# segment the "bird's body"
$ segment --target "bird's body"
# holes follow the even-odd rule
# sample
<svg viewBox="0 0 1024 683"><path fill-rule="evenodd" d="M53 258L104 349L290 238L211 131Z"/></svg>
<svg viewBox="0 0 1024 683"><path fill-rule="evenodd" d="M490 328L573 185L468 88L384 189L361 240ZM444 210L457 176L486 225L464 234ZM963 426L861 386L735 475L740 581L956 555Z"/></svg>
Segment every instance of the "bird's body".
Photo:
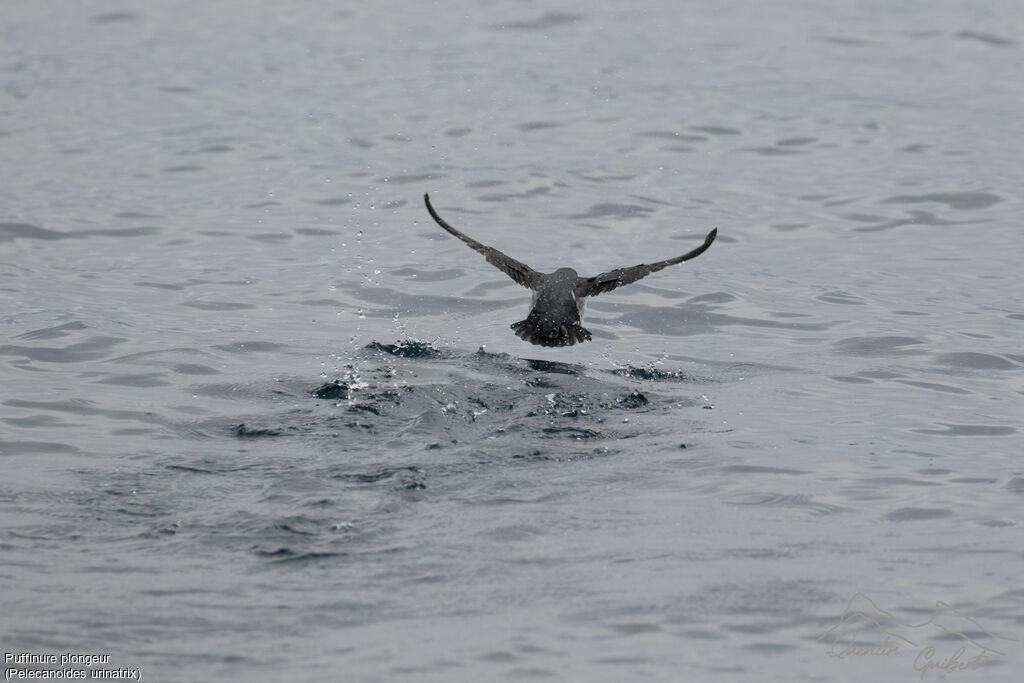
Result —
<svg viewBox="0 0 1024 683"><path fill-rule="evenodd" d="M574 291L580 278L572 268L561 268L546 276L539 289L535 290L530 311L526 319L512 324L512 329L520 338L531 343L546 346L566 346L591 339L591 333L581 325L585 301L585 297L578 297Z"/></svg>
<svg viewBox="0 0 1024 683"><path fill-rule="evenodd" d="M479 243L451 226L439 216L430 203L429 196L425 194L424 199L429 213L440 226L486 257L487 261L504 272L520 285L530 288L534 293L530 311L526 319L513 323L511 327L517 336L535 345L554 347L569 346L592 339L590 331L582 326L582 318L586 297L597 295L636 281L655 271L696 257L709 248L718 232L712 229L701 246L681 256L654 263L613 270L590 278L580 277L572 268L560 268L549 274L541 273L493 248Z"/></svg>

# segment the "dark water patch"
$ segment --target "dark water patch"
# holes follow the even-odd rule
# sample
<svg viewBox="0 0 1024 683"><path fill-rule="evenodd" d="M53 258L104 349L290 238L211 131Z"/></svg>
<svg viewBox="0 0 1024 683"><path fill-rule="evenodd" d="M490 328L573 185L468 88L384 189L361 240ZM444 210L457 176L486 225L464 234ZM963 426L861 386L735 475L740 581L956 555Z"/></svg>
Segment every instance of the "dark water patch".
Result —
<svg viewBox="0 0 1024 683"><path fill-rule="evenodd" d="M601 438L602 434L597 431L589 429L573 427L545 427L540 430L545 436L556 438L570 438L578 441L580 440Z"/></svg>
<svg viewBox="0 0 1024 683"><path fill-rule="evenodd" d="M236 354L241 354L267 352L282 350L288 347L284 344L260 341L250 341L246 342L238 342L231 344L213 346L217 349Z"/></svg>
<svg viewBox="0 0 1024 683"><path fill-rule="evenodd" d="M444 131L443 134L449 137L462 137L472 132L473 130L472 128L464 127L459 127L455 128L452 128Z"/></svg>
<svg viewBox="0 0 1024 683"><path fill-rule="evenodd" d="M512 452L510 458L516 460L554 462L560 463L585 461L618 455L622 453L622 449L614 449L604 446L580 450L568 448L562 443L558 443L554 447L544 448L534 448L525 452L521 451ZM585 441L583 438L578 441Z"/></svg>
<svg viewBox="0 0 1024 683"><path fill-rule="evenodd" d="M397 316L405 316L414 311L418 317L433 313L449 315L453 312L487 312L507 308L509 302L493 301L481 299L469 299L459 296L443 296L411 293L386 287L373 287L354 282L338 282L337 288L349 292L363 302L362 313L368 317L393 319ZM515 286L509 281L502 281L500 286ZM378 304L379 308L371 308L369 304ZM514 301L522 303L522 299L518 297Z"/></svg>
<svg viewBox="0 0 1024 683"><path fill-rule="evenodd" d="M233 434L240 438L252 438L275 437L282 436L283 432L279 429L271 428L259 428L249 427L244 423L240 423L232 429Z"/></svg>
<svg viewBox="0 0 1024 683"><path fill-rule="evenodd" d="M163 168L161 172L170 173L192 173L206 170L206 167L195 164L182 164L180 165L176 165Z"/></svg>
<svg viewBox="0 0 1024 683"><path fill-rule="evenodd" d="M712 292L696 295L688 299L687 303L692 305L695 304L713 304L711 303L721 304L730 303L737 300L735 295L725 292L717 291L719 292Z"/></svg>
<svg viewBox="0 0 1024 683"><path fill-rule="evenodd" d="M349 407L349 411L354 412L364 412L371 413L374 415L380 416L384 414L380 405L368 403L362 403L353 404Z"/></svg>
<svg viewBox="0 0 1024 683"><path fill-rule="evenodd" d="M172 371L177 374L188 375L216 375L221 373L217 370L206 365L186 363L187 364L178 364L171 367Z"/></svg>
<svg viewBox="0 0 1024 683"><path fill-rule="evenodd" d="M194 308L199 310L212 311L223 311L246 310L257 308L253 304L230 302L195 301L191 302L185 302L178 304L184 307Z"/></svg>
<svg viewBox="0 0 1024 683"><path fill-rule="evenodd" d="M530 369L538 372L562 374L567 375L579 375L583 373L585 369L581 365L555 361L551 361L539 359L523 359Z"/></svg>
<svg viewBox="0 0 1024 683"><path fill-rule="evenodd" d="M4 440L0 442L0 456L40 454L45 454L68 453L72 454L81 452L80 449L72 445L54 442L30 441L18 441Z"/></svg>
<svg viewBox="0 0 1024 683"><path fill-rule="evenodd" d="M621 407L627 409L637 409L648 405L650 402L645 395L639 392L633 392L625 396L618 398L615 402Z"/></svg>
<svg viewBox="0 0 1024 683"><path fill-rule="evenodd" d="M1008 370L1017 369L1021 366L1000 356L977 352L954 352L941 354L935 357L934 362L952 367L976 370Z"/></svg>
<svg viewBox="0 0 1024 683"><path fill-rule="evenodd" d="M27 332L16 336L17 339L35 340L44 339L53 339L68 336L69 332L87 329L90 327L83 322L75 321L51 327L44 328Z"/></svg>
<svg viewBox="0 0 1024 683"><path fill-rule="evenodd" d="M7 417L3 418L3 422L15 426L27 428L33 428L54 429L62 426L66 423L53 415L41 414L22 417Z"/></svg>
<svg viewBox="0 0 1024 683"><path fill-rule="evenodd" d="M843 512L845 508L816 501L812 496L804 494L757 493L749 493L736 496L729 500L731 505L782 507L786 508L807 510L822 515L832 514Z"/></svg>
<svg viewBox="0 0 1024 683"><path fill-rule="evenodd" d="M748 152L764 156L782 156L795 155L803 153L801 150L789 148L782 148L770 146L753 146L741 148L737 151Z"/></svg>
<svg viewBox="0 0 1024 683"><path fill-rule="evenodd" d="M917 226L925 225L930 226L938 226L968 225L991 222L987 220L973 220L957 221L941 218L931 212L918 210L906 211L908 218L890 220L877 224L857 227L853 230L860 232L873 232L887 230L908 225Z"/></svg>
<svg viewBox="0 0 1024 683"><path fill-rule="evenodd" d="M73 398L50 401L41 401L17 399L7 399L2 405L44 411L51 411L76 415L97 415L116 420L136 420L147 423L162 424L164 420L153 413L141 411L109 409L100 407L94 402L84 399Z"/></svg>
<svg viewBox="0 0 1024 683"><path fill-rule="evenodd" d="M1010 47L1018 45L1017 41L987 33L970 30L963 30L956 33L955 37L959 39L977 41L991 46L1002 47Z"/></svg>
<svg viewBox="0 0 1024 683"><path fill-rule="evenodd" d="M186 95L198 92L196 88L185 86L179 86L166 85L162 86L157 86L157 91L178 95Z"/></svg>
<svg viewBox="0 0 1024 683"><path fill-rule="evenodd" d="M221 154L235 151L235 148L230 145L220 144L213 144L209 145L206 145L197 149L195 153L208 154Z"/></svg>
<svg viewBox="0 0 1024 683"><path fill-rule="evenodd" d="M653 367L644 368L631 366L627 366L604 371L610 374L640 380L704 384L713 383L715 379L689 373L682 370L665 370Z"/></svg>
<svg viewBox="0 0 1024 683"><path fill-rule="evenodd" d="M394 356L405 358L432 359L445 357L446 354L441 350L436 348L429 343L409 340L405 340L392 344L383 344L374 340L364 348L379 351Z"/></svg>
<svg viewBox="0 0 1024 683"><path fill-rule="evenodd" d="M990 528L1003 528L1017 526L1016 522L1004 520L983 520L978 522L978 525Z"/></svg>
<svg viewBox="0 0 1024 683"><path fill-rule="evenodd" d="M864 377L854 376L832 376L829 378L834 381L852 384L871 384L875 381Z"/></svg>
<svg viewBox="0 0 1024 683"><path fill-rule="evenodd" d="M788 643L752 642L743 646L744 650L749 650L756 657L761 657L765 655L777 655L791 652L796 649L796 646Z"/></svg>
<svg viewBox="0 0 1024 683"><path fill-rule="evenodd" d="M975 210L987 208L1004 201L1004 198L996 194L987 192L952 192L950 193L930 193L919 195L898 195L879 201L883 204L896 203L902 204L909 203L941 203L955 210Z"/></svg>
<svg viewBox="0 0 1024 683"><path fill-rule="evenodd" d="M152 220L165 218L165 216L157 214L152 214L135 211L124 211L113 214L115 218L130 220Z"/></svg>
<svg viewBox="0 0 1024 683"><path fill-rule="evenodd" d="M782 147L803 146L817 141L817 138L813 137L793 137L791 138L786 138L778 140L775 144Z"/></svg>
<svg viewBox="0 0 1024 683"><path fill-rule="evenodd" d="M690 397L663 397L615 381L603 373L591 378L582 366L552 366L482 350L443 358L393 355L370 345L354 357L342 376L318 386L274 385L289 395L321 402L270 417L247 419L235 432L235 436L300 436L304 444L319 443L326 449L355 455L366 449L380 454L382 447L397 458L419 457L426 451L485 463L506 461L515 456L564 462L618 453L605 444L644 435L642 420L632 420L634 414L660 413L670 403L673 410L695 405ZM218 391L251 400L254 392L239 391L239 386L226 385ZM425 482L411 479L402 491L417 491ZM675 445L682 436L677 426L669 441ZM220 422L210 434L227 427ZM572 445L591 444L583 450ZM197 392L208 396L208 388Z"/></svg>
<svg viewBox="0 0 1024 683"><path fill-rule="evenodd" d="M960 394L965 395L973 393L958 387L944 384L904 379L894 380L905 385L938 392L954 394Z"/></svg>
<svg viewBox="0 0 1024 683"><path fill-rule="evenodd" d="M140 19L140 15L130 11L112 11L110 12L102 13L92 16L90 21L94 23L118 23L123 22L136 21Z"/></svg>
<svg viewBox="0 0 1024 683"><path fill-rule="evenodd" d="M340 231L319 227L315 228L296 228L293 230L294 234L308 236L322 237L323 236L334 236L342 234Z"/></svg>
<svg viewBox="0 0 1024 683"><path fill-rule="evenodd" d="M404 184L414 184L432 180L439 180L445 178L446 174L430 173L425 173L411 174L394 174L380 179L379 182L399 185Z"/></svg>
<svg viewBox="0 0 1024 683"><path fill-rule="evenodd" d="M657 131L646 131L637 133L637 137L646 137L667 140L685 142L698 142L707 141L708 137L701 135L692 135L681 133L677 131Z"/></svg>
<svg viewBox="0 0 1024 683"><path fill-rule="evenodd" d="M672 207L677 206L670 202L665 201L651 197L635 194L631 194L630 197L647 203L653 204L657 206Z"/></svg>
<svg viewBox="0 0 1024 683"><path fill-rule="evenodd" d="M840 36L826 36L818 39L824 42L844 46L858 47L876 45L878 41L872 41L859 38Z"/></svg>
<svg viewBox="0 0 1024 683"><path fill-rule="evenodd" d="M825 331L838 323L832 322L813 323L738 317L713 312L709 306L702 304L681 303L674 306L662 306L622 304L607 304L598 301L591 308L596 311L608 309L624 311L616 321L601 320L592 316L592 322L610 325L627 325L638 328L650 334L681 336L716 333L718 327L737 325L758 328L780 329L798 331Z"/></svg>
<svg viewBox="0 0 1024 683"><path fill-rule="evenodd" d="M326 308L339 309L344 307L344 305L341 301L333 299L312 299L308 300L299 300L292 302L298 305Z"/></svg>
<svg viewBox="0 0 1024 683"><path fill-rule="evenodd" d="M1017 429L1013 427L992 425L977 425L959 424L941 423L945 428L943 429L914 429L916 433L940 436L970 437L981 436L1007 436L1017 433Z"/></svg>
<svg viewBox="0 0 1024 683"><path fill-rule="evenodd" d="M69 345L65 347L45 347L6 345L0 346L0 355L21 356L30 360L52 363L75 363L108 357L113 348L129 340L117 337L94 337L85 341Z"/></svg>
<svg viewBox="0 0 1024 683"><path fill-rule="evenodd" d="M385 467L367 472L347 472L325 475L329 478L337 480L360 484L373 484L394 479L398 480L403 484L421 482L424 476L423 470L415 466L402 466L398 467Z"/></svg>
<svg viewBox="0 0 1024 683"><path fill-rule="evenodd" d="M865 300L852 294L841 290L833 290L815 297L816 300L828 303L832 303L846 305L865 305Z"/></svg>
<svg viewBox="0 0 1024 683"><path fill-rule="evenodd" d="M906 477L865 477L858 480L860 483L881 489L891 486L909 486L928 487L941 486L942 482L931 481ZM934 476L941 476L941 474L948 474L948 471L930 471L928 473Z"/></svg>
<svg viewBox="0 0 1024 683"><path fill-rule="evenodd" d="M161 375L154 373L141 373L139 374L112 374L97 381L99 384L132 387L149 387L166 386L171 383L163 379Z"/></svg>
<svg viewBox="0 0 1024 683"><path fill-rule="evenodd" d="M178 471L196 474L220 474L221 472L214 468L209 468L189 465L171 464L164 467L169 470Z"/></svg>
<svg viewBox="0 0 1024 683"><path fill-rule="evenodd" d="M845 220L861 223L880 223L888 220L887 217L877 215L852 212L853 213L842 213L839 217Z"/></svg>
<svg viewBox="0 0 1024 683"><path fill-rule="evenodd" d="M884 517L885 521L901 522L927 521L951 517L955 514L952 510L939 508L929 508L907 507L897 509L887 513Z"/></svg>
<svg viewBox="0 0 1024 683"><path fill-rule="evenodd" d="M315 529L304 529L300 527L303 525L318 525L315 521L300 517L296 518L291 521L280 521L276 522L272 525L274 530L293 535L311 537L319 536L321 534Z"/></svg>
<svg viewBox="0 0 1024 683"><path fill-rule="evenodd" d="M502 651L490 651L475 657L478 661L503 664L520 661L522 660L522 656L506 651Z"/></svg>
<svg viewBox="0 0 1024 683"><path fill-rule="evenodd" d="M152 436L159 439L161 433L158 429L150 428L122 428L120 429L111 429L108 433L112 436Z"/></svg>
<svg viewBox="0 0 1024 683"><path fill-rule="evenodd" d="M318 205L331 207L336 206L342 206L350 203L352 200L346 197L333 197L319 200L313 200L313 203Z"/></svg>
<svg viewBox="0 0 1024 683"><path fill-rule="evenodd" d="M263 234L250 235L246 236L245 239L258 242L272 244L283 243L293 239L293 235L286 233L261 233Z"/></svg>
<svg viewBox="0 0 1024 683"><path fill-rule="evenodd" d="M1004 488L1008 491L1016 493L1024 493L1024 477L1017 476L1019 477L1014 477L1008 481Z"/></svg>
<svg viewBox="0 0 1024 683"><path fill-rule="evenodd" d="M305 551L293 550L287 547L282 547L272 550L265 550L259 547L253 547L253 553L260 557L271 560L277 564L304 564L339 558L348 556L349 553L325 551Z"/></svg>
<svg viewBox="0 0 1024 683"><path fill-rule="evenodd" d="M32 239L48 241L67 239L82 239L99 236L106 237L137 237L153 235L160 231L158 227L147 226L125 229L94 229L69 232L61 232L21 223L0 223L0 242L11 241L15 239Z"/></svg>
<svg viewBox="0 0 1024 683"><path fill-rule="evenodd" d="M311 392L314 397L319 399L334 400L346 399L349 395L349 386L339 380L335 380L332 382L326 383Z"/></svg>
<svg viewBox="0 0 1024 683"><path fill-rule="evenodd" d="M532 121L516 125L516 128L522 132L530 132L560 127L562 124L556 122L540 121Z"/></svg>
<svg viewBox="0 0 1024 683"><path fill-rule="evenodd" d="M510 21L492 24L488 28L495 30L524 30L528 31L543 30L554 28L578 22L584 19L584 15L568 12L555 11L546 12L536 19Z"/></svg>
<svg viewBox="0 0 1024 683"><path fill-rule="evenodd" d="M445 281L455 279L464 275L465 271L460 269L422 270L410 267L406 267L390 271L390 275L407 278L407 279L425 282Z"/></svg>
<svg viewBox="0 0 1024 683"><path fill-rule="evenodd" d="M173 284L150 282L140 282L131 283L135 286L142 287L147 287L171 291L180 291L185 289L187 285L179 284Z"/></svg>
<svg viewBox="0 0 1024 683"><path fill-rule="evenodd" d="M871 379L880 380L890 380L904 377L904 375L888 370L880 370L870 370L857 373L858 376Z"/></svg>
<svg viewBox="0 0 1024 683"><path fill-rule="evenodd" d="M624 219L645 217L653 213L653 209L645 206L628 204L608 203L599 203L589 208L586 212L567 215L566 218L574 220L609 218Z"/></svg>
<svg viewBox="0 0 1024 683"><path fill-rule="evenodd" d="M834 342L841 353L853 356L871 357L908 355L923 354L923 350L903 348L924 344L922 340L913 337L895 336L865 336L847 338Z"/></svg>
<svg viewBox="0 0 1024 683"><path fill-rule="evenodd" d="M742 465L732 465L718 468L720 471L732 473L745 474L769 474L792 475L802 475L811 474L811 471L793 469L779 468L768 466Z"/></svg>
<svg viewBox="0 0 1024 683"><path fill-rule="evenodd" d="M699 125L697 126L691 126L687 129L714 135L721 136L730 136L743 134L741 130L735 128L722 126L710 125Z"/></svg>
<svg viewBox="0 0 1024 683"><path fill-rule="evenodd" d="M624 183L633 180L637 176L631 175L608 174L586 170L569 170L570 174L584 181L599 183Z"/></svg>
<svg viewBox="0 0 1024 683"><path fill-rule="evenodd" d="M604 394L594 395L585 393L565 392L555 392L544 396L546 403L541 405L527 413L527 417L535 417L539 415L555 415L565 418L577 418L599 416L610 410L637 410L647 407L652 402L643 393L633 392L612 398Z"/></svg>

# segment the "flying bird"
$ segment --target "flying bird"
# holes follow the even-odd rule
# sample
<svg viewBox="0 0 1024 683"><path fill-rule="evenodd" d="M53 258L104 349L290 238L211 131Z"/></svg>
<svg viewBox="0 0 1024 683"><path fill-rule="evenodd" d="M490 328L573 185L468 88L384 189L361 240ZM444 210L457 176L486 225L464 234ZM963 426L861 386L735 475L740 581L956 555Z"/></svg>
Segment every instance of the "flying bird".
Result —
<svg viewBox="0 0 1024 683"><path fill-rule="evenodd" d="M492 247L481 244L453 227L440 217L431 204L429 194L424 194L427 211L440 226L486 258L487 262L495 266L517 283L534 291L531 309L526 319L513 323L510 328L522 339L533 344L550 347L569 346L592 339L591 332L581 325L585 299L637 281L646 276L662 269L697 257L709 248L717 236L717 228L708 233L702 245L683 255L661 261L608 271L593 277L581 277L571 268L560 268L549 274L542 273Z"/></svg>

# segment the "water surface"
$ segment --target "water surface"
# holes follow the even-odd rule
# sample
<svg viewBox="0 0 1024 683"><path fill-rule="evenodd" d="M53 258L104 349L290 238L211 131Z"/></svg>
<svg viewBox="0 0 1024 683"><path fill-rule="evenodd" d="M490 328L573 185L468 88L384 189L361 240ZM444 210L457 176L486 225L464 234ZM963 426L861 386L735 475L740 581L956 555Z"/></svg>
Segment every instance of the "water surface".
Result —
<svg viewBox="0 0 1024 683"><path fill-rule="evenodd" d="M945 3L649 3L639 10L619 6L385 2L355 9L301 2L117 4L7 3L0 27L0 141L6 170L0 198L0 595L6 653L103 653L151 680L922 680L1011 680L1024 662L1024 557L1020 554L1022 367L1020 8L1013 2ZM551 351L521 343L507 326L525 316L530 295L432 223L421 204L424 191L452 224L542 271L570 265L585 275L687 252L714 226L720 237L705 255L587 303L592 343ZM978 665L950 674L914 667L953 656ZM880 646L888 635L903 650L839 656L851 642Z"/></svg>

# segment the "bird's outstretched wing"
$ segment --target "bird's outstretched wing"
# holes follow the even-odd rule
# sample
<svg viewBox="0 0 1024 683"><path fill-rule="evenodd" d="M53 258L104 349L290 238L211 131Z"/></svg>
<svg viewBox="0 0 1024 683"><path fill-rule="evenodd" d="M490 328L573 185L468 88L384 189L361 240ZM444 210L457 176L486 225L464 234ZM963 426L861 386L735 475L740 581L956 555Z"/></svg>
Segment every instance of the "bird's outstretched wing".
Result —
<svg viewBox="0 0 1024 683"><path fill-rule="evenodd" d="M634 282L650 274L669 266L683 262L698 256L708 249L717 236L717 227L707 235L703 244L690 252L677 257L650 264L641 264L631 267L617 269L589 278L580 278L575 291L577 297L595 296Z"/></svg>
<svg viewBox="0 0 1024 683"><path fill-rule="evenodd" d="M473 249L486 257L487 262L498 268L520 285L533 289L539 288L543 281L544 276L523 263L510 257L496 249L477 242L453 227L440 217L431 204L428 193L424 197L427 209L433 219L444 229L464 242Z"/></svg>

